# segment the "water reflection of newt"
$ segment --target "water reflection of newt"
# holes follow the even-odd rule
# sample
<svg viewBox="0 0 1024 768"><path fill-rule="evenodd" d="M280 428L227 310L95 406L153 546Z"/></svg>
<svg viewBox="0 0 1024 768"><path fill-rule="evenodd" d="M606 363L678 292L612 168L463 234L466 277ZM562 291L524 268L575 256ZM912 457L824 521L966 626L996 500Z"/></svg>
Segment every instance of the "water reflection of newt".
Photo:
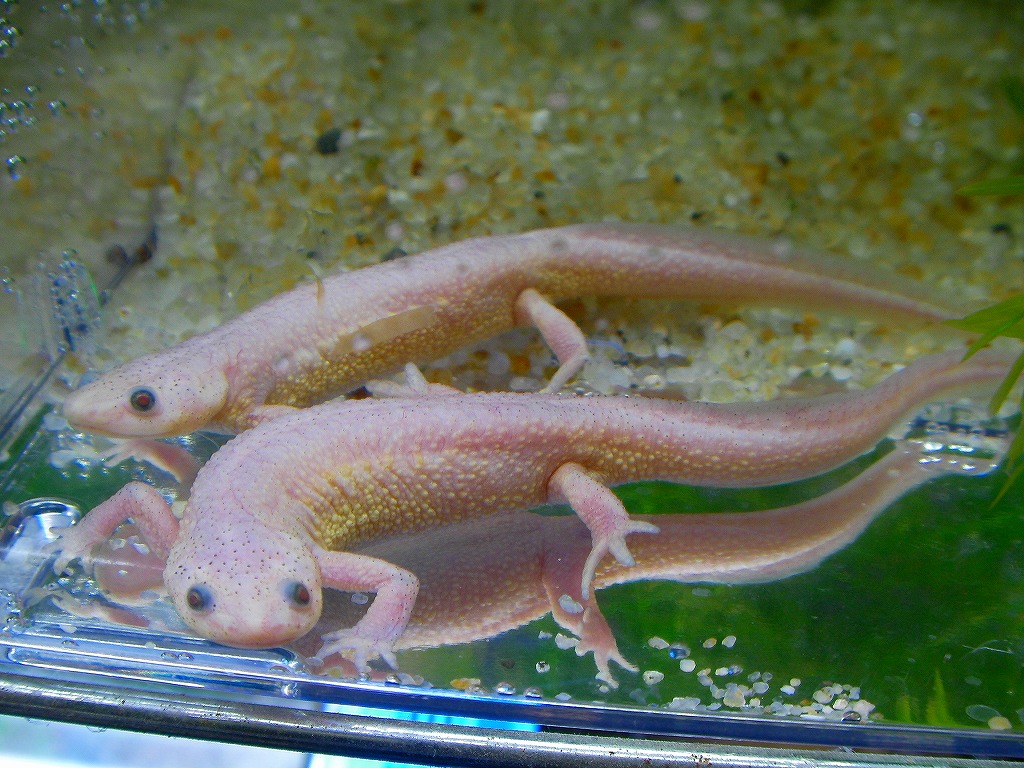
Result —
<svg viewBox="0 0 1024 768"><path fill-rule="evenodd" d="M575 516L548 516L520 513L458 524L421 534L381 541L360 551L405 567L420 577L421 589L409 623L394 649L407 650L463 643L488 638L552 613L559 625L579 638L577 654L594 653L599 679L615 684L609 666L610 660L631 671L637 670L622 654L592 592L588 600L580 595L580 575L592 544L587 527ZM855 540L876 517L906 492L944 471L965 471L956 462L934 461L924 457L912 446L901 445L846 484L820 497L796 505L757 512L638 515L634 518L656 523L661 534L635 538L631 546L636 562L631 568L609 559L600 564L593 580L596 590L616 584L652 580L741 584L768 582L807 571ZM342 598L325 607L325 628L354 622L366 608ZM313 632L294 646L307 653L316 652L318 632ZM348 660L342 661L341 671L355 673Z"/></svg>
<svg viewBox="0 0 1024 768"><path fill-rule="evenodd" d="M581 574L591 546L590 530L575 516L545 516L524 512L455 524L427 532L384 540L359 549L360 554L381 558L418 574L421 589L406 630L394 646L396 651L460 644L487 639L551 613L562 628L578 637L577 654L594 653L599 679L615 685L609 662L635 672L620 650L593 594L587 600L580 595ZM599 566L594 579L595 590L619 583L653 580L741 584L771 581L809 570L853 541L878 515L909 490L945 471L967 471L954 462L925 458L913 446L901 445L844 485L820 497L796 505L758 512L671 514L636 517L657 523L661 535L637 538L632 547L637 563L630 568L610 560ZM132 545L131 531L123 531L116 552L107 545L97 555L96 577L102 589L115 601L131 603L139 591L159 589L162 564L155 556L141 557ZM320 629L357 622L366 609L346 593L331 593L318 628L291 646L308 657L318 651ZM358 673L351 661L336 654L325 660L328 669L353 677ZM126 553L133 564L122 564Z"/></svg>

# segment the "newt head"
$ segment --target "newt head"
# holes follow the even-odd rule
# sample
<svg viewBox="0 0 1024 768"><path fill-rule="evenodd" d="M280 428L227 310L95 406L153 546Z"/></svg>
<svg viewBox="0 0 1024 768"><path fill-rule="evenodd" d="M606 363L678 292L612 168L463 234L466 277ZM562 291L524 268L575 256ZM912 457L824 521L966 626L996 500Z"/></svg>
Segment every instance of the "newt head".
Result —
<svg viewBox="0 0 1024 768"><path fill-rule="evenodd" d="M159 353L138 359L116 368L73 392L64 400L63 411L66 419L74 428L113 437L168 437L186 434L209 425L224 408L228 393L227 379L221 370L200 358L186 359Z"/></svg>
<svg viewBox="0 0 1024 768"><path fill-rule="evenodd" d="M204 527L202 536L194 529L191 535L181 537L170 551L164 573L164 582L178 613L188 626L200 636L228 646L243 648L270 648L282 645L305 635L319 620L322 609L321 575L318 563L307 545L296 536L258 525L244 531L233 530L220 535Z"/></svg>

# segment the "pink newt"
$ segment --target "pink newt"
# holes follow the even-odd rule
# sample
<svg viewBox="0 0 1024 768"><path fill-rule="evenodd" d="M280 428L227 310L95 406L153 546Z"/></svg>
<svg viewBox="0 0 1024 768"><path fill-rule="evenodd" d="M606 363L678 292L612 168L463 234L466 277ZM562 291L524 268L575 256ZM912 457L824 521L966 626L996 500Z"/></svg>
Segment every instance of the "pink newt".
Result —
<svg viewBox="0 0 1024 768"><path fill-rule="evenodd" d="M311 405L352 390L407 363L434 359L519 325L536 326L561 364L545 390L557 391L578 372L588 357L585 339L579 327L551 302L587 294L785 304L862 312L876 319L932 321L953 316L916 286L889 275L854 274L832 260L796 253L785 244L761 241L712 230L614 224L584 224L511 235L473 239L331 277L288 291L204 334L162 351L124 364L67 396L64 416L76 428L116 437L176 436L200 429L238 432L294 408Z"/></svg>
<svg viewBox="0 0 1024 768"><path fill-rule="evenodd" d="M179 524L163 497L151 486L132 482L66 532L56 544L64 550L53 565L59 572L132 517L150 547L167 561L163 580L181 617L203 637L239 647L272 647L304 635L315 623L322 608L322 587L377 593L372 606L356 626L323 635L322 655L351 650L360 668L373 653L394 664L393 648L409 619L418 588L415 575L388 562L352 552L351 548L374 538L553 503L567 502L590 529L593 544L582 570L581 595L586 599L599 562L608 552L625 565L633 562L624 538L631 533L657 531L651 522L632 520L609 486L640 479L664 479L693 484L736 487L764 486L812 476L839 465L870 449L916 405L953 388L997 381L1007 372L1010 360L994 353L980 353L964 364L956 352L924 357L870 389L810 399L751 404L677 403L639 398L573 397L503 393L442 395L410 375L411 396L358 401L338 400L265 422L230 441L200 470Z"/></svg>
<svg viewBox="0 0 1024 768"><path fill-rule="evenodd" d="M635 516L658 526L660 535L637 538L631 545L636 564L628 568L615 561L602 561L595 574L590 598L581 596L581 573L591 546L590 531L575 516L544 516L529 512L495 515L368 543L356 550L362 555L384 560L417 575L420 586L410 620L393 649L397 652L485 640L552 613L559 626L578 637L577 655L593 653L599 679L616 686L609 662L631 671L637 670L622 654L594 593L610 585L650 580L737 584L762 583L806 572L856 539L869 524L907 491L945 473L984 474L994 466L965 467L961 462L924 454L915 446L903 443L847 483L819 497L787 507L753 512L690 513ZM84 605L52 595L68 612L105 618L111 622L147 626L144 595L163 591L162 562L151 553L140 553L130 542L137 533L130 525L119 527L114 549L105 541L94 554L96 584L112 605ZM367 610L343 592L324 593L324 610L316 628L291 646L310 657L319 649L317 631L355 624ZM349 660L338 656L325 659L325 670L338 666L346 675L356 674ZM138 606L143 612L131 613L124 606Z"/></svg>

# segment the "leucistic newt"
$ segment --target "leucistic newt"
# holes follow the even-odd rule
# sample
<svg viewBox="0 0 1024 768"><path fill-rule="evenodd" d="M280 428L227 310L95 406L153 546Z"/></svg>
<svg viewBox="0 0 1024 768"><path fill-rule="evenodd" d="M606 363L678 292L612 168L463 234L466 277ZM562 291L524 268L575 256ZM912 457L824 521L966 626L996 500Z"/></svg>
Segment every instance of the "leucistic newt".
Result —
<svg viewBox="0 0 1024 768"><path fill-rule="evenodd" d="M434 359L517 326L536 326L561 365L545 389L556 392L579 371L588 355L581 329L551 302L583 295L689 299L793 305L857 312L886 321L932 321L952 317L951 311L930 299L920 287L891 275L855 274L833 259L800 253L787 243L757 240L709 229L613 224L584 224L511 235L472 239L323 279L285 292L214 329L172 347L122 365L70 394L64 404L64 416L76 428L114 437L169 437L200 430L239 432L269 418L343 394L404 365Z"/></svg>
<svg viewBox="0 0 1024 768"><path fill-rule="evenodd" d="M409 372L409 395L357 401L338 400L273 419L241 434L219 450L199 472L179 522L162 496L150 485L130 483L61 536L54 568L60 572L131 517L152 549L167 559L163 580L180 616L199 635L238 647L273 647L304 635L322 612L322 587L377 593L373 604L356 626L323 635L322 655L351 650L360 669L373 653L393 664L393 648L408 621L418 590L416 575L385 561L351 552L353 547L372 539L545 504L567 502L590 529L593 544L582 570L581 595L588 599L596 567L607 552L626 565L633 562L624 540L629 533L656 533L651 522L632 520L609 486L640 479L664 479L693 484L735 487L765 486L812 476L837 466L870 449L916 405L959 386L999 381L1011 362L997 353L981 352L962 365L960 352L924 357L870 389L810 399L732 404L504 393L448 395Z"/></svg>
<svg viewBox="0 0 1024 768"><path fill-rule="evenodd" d="M897 442L895 448L848 482L821 496L792 506L753 512L685 513L634 517L658 525L659 535L639 537L630 542L636 565L628 567L608 559L598 565L589 599L581 596L581 573L591 547L591 533L577 517L540 515L528 511L497 515L366 543L357 553L389 562L416 575L420 586L409 622L393 647L396 652L468 643L491 638L552 613L559 626L576 636L577 655L593 653L599 679L615 686L610 661L631 672L637 669L624 657L598 603L596 591L615 584L654 580L694 583L752 584L773 581L808 571L852 542L884 511L911 489L945 474L982 475L994 468L992 463L971 464L907 442ZM94 552L94 577L105 602L85 604L54 593L47 594L68 611L121 624L148 626L165 615L148 611L157 593L163 591L162 564L154 554L133 544L138 533L129 525L119 528L114 544L103 542ZM318 631L355 624L367 610L344 592L324 592L324 611L315 629L289 646L309 657L319 650ZM349 677L357 672L348 659L337 655L323 660L322 672L336 668Z"/></svg>
<svg viewBox="0 0 1024 768"><path fill-rule="evenodd" d="M493 637L552 613L559 626L577 637L576 654L594 653L598 679L616 686L610 667L612 661L630 672L638 669L623 656L594 594L610 585L652 580L698 583L752 584L772 581L807 572L854 541L884 511L913 488L944 474L982 475L995 467L985 463L975 466L958 459L923 453L919 446L899 441L894 449L850 481L819 497L787 507L751 512L638 515L634 519L658 525L659 535L636 537L630 545L636 563L628 568L613 560L603 560L596 570L589 599L581 595L581 573L592 544L589 531L576 516L544 516L529 512L494 515L405 536L383 539L360 548L359 553L392 563L416 575L421 586L407 627L393 647L396 652L472 642ZM354 624L366 610L341 593L325 597L325 608L318 628L328 629ZM316 630L291 646L309 656L318 650ZM348 660L335 657L323 661L349 675L355 671Z"/></svg>

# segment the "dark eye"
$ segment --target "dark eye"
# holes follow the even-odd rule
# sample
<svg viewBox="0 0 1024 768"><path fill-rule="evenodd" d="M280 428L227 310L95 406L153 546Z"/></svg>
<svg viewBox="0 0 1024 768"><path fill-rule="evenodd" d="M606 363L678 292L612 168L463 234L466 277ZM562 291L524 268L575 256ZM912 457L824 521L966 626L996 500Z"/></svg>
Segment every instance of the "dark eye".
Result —
<svg viewBox="0 0 1024 768"><path fill-rule="evenodd" d="M299 606L306 606L310 603L311 597L309 590L304 584L297 582L288 586L287 591L288 598L294 603Z"/></svg>
<svg viewBox="0 0 1024 768"><path fill-rule="evenodd" d="M149 412L156 404L156 397L155 393L148 389L140 388L132 391L129 397L129 402L133 409L139 412Z"/></svg>
<svg viewBox="0 0 1024 768"><path fill-rule="evenodd" d="M186 594L186 601L190 609L199 613L212 607L213 601L212 595L207 587L195 586L189 589Z"/></svg>

